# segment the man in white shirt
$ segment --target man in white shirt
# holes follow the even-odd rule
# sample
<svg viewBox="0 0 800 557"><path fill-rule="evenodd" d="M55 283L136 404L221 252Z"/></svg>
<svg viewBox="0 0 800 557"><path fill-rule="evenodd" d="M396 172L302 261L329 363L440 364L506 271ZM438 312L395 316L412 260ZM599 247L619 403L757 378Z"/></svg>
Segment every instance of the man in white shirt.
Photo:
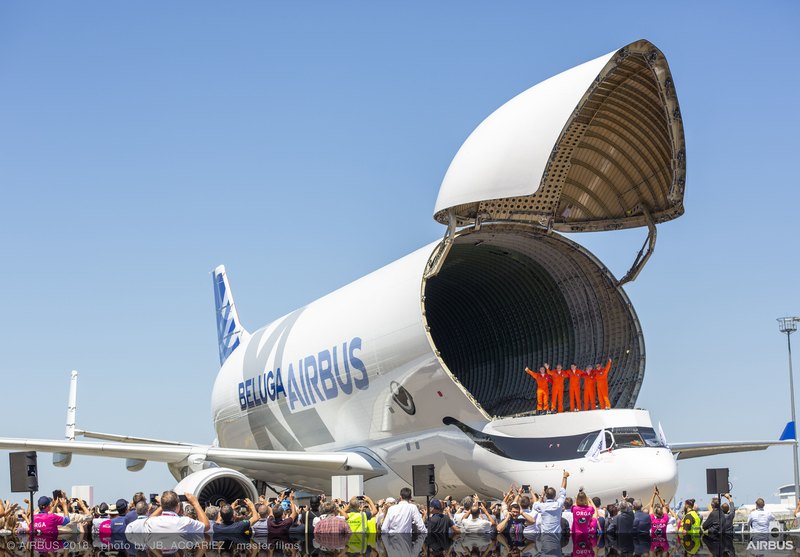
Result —
<svg viewBox="0 0 800 557"><path fill-rule="evenodd" d="M188 492L184 494L187 502L193 506L197 516L197 520L179 514L182 510L182 505L178 494L170 490L163 493L160 499L160 507L145 520L142 529L147 547L158 549L183 548L186 541L201 541L203 535L210 530L210 523L203 509L194 495Z"/></svg>
<svg viewBox="0 0 800 557"><path fill-rule="evenodd" d="M764 509L765 501L760 497L755 503L757 508L750 512L748 519L748 524L750 533L769 533L769 523L775 520L774 516L769 512Z"/></svg>
<svg viewBox="0 0 800 557"><path fill-rule="evenodd" d="M475 501L469 513L464 515L461 524L461 531L465 534L490 534L493 524L496 526L494 519L486 510L482 502Z"/></svg>
<svg viewBox="0 0 800 557"><path fill-rule="evenodd" d="M426 534L427 530L419 510L411 501L412 493L410 489L406 487L400 490L400 501L388 509L381 525L381 532L384 534L394 534L401 533L406 534L414 532L420 534Z"/></svg>

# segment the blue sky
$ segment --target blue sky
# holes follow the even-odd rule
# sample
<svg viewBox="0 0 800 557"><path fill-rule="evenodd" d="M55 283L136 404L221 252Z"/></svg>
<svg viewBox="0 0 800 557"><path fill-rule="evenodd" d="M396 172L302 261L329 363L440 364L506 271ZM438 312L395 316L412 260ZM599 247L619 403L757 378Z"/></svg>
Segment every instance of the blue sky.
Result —
<svg viewBox="0 0 800 557"><path fill-rule="evenodd" d="M453 155L478 122L508 99L546 77L645 37L666 53L675 80L685 125L688 167L685 216L661 226L655 254L637 281L626 287L643 324L647 348L647 371L639 402L661 421L669 440L776 438L789 418L786 344L774 318L800 312L798 242L799 186L791 166L799 151L797 110L800 5L792 2L552 3L515 2L297 3L236 2L86 2L78 4L23 2L0 3L0 180L6 317L0 325L0 377L6 390L2 436L61 437L70 369L80 371L78 425L88 429L200 442L213 439L208 398L218 365L209 270L222 262L227 265L243 321L252 330L433 240L444 232L431 216L439 185ZM730 466L736 496L749 501L791 481L791 451L778 447L765 453L710 458L682 464L680 496L703 495L705 467ZM174 486L165 466L150 462L141 473L128 473L120 461L78 457L66 471L43 466L43 487L95 484L99 499ZM637 230L576 237L622 276L646 234ZM0 457L0 478L7 478L7 459Z"/></svg>

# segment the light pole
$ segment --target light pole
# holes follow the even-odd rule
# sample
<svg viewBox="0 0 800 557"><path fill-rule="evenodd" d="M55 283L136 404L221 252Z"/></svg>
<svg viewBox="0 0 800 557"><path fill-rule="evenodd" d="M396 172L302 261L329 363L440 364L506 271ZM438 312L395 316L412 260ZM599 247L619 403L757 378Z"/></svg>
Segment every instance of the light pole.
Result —
<svg viewBox="0 0 800 557"><path fill-rule="evenodd" d="M791 415L793 426L795 443L793 449L794 475L794 482L795 504L800 500L800 473L798 465L798 448L795 412L795 407L791 348L790 335L797 330L797 323L800 322L800 317L788 317L778 318L779 328L782 333L786 333L789 359L789 379L790 385Z"/></svg>

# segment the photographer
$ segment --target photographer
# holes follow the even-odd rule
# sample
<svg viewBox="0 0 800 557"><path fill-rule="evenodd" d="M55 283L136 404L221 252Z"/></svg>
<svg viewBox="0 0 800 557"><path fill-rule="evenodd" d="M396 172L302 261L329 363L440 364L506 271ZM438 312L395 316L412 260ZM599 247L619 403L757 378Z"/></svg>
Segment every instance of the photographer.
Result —
<svg viewBox="0 0 800 557"><path fill-rule="evenodd" d="M161 495L159 508L155 510L149 518L144 521L143 532L148 535L157 534L202 534L210 530L210 523L203 509L194 495L188 492L184 495L186 500L194 508L198 518L195 520L178 514L181 506L181 499L174 491L168 490Z"/></svg>
<svg viewBox="0 0 800 557"><path fill-rule="evenodd" d="M355 496L350 499L346 512L346 519L353 533L367 533L369 529L369 521L377 515L377 509L370 497L366 495ZM374 520L372 524L374 527Z"/></svg>
<svg viewBox="0 0 800 557"><path fill-rule="evenodd" d="M534 504L533 509L538 515L538 519L540 523L540 532L545 533L559 533L561 530L561 522L563 507L566 497L567 480L570 474L565 469L563 472L561 486L558 492L553 487L549 487L544 490L542 498L543 500Z"/></svg>
<svg viewBox="0 0 800 557"><path fill-rule="evenodd" d="M294 490L289 491L285 491L282 496L280 501L270 509L271 516L267 520L267 526L268 536L288 536L290 527L294 522L297 517L297 511L294 500ZM289 516L285 516L284 502L288 500L290 513Z"/></svg>
<svg viewBox="0 0 800 557"><path fill-rule="evenodd" d="M33 515L33 522L32 535L37 534L47 538L54 538L58 536L58 526L67 525L70 521L66 498L60 497L55 501L49 497L43 496L38 499L37 506L40 511ZM62 514L54 514L53 510L60 510Z"/></svg>

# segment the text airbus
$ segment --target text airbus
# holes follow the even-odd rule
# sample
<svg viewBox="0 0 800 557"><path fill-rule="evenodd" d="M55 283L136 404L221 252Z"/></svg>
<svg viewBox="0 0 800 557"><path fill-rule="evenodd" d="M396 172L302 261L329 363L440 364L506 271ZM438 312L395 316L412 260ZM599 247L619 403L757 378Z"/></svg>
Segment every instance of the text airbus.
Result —
<svg viewBox="0 0 800 557"><path fill-rule="evenodd" d="M338 397L340 393L350 395L355 390L366 390L369 385L369 377L364 363L355 353L361 350L362 341L361 337L355 337L350 341L337 345L297 360L297 364L291 361L283 374L280 368L266 371L253 378L246 379L238 384L238 397L241 411L278 400L282 397L287 399L291 410L298 404L304 408Z"/></svg>

